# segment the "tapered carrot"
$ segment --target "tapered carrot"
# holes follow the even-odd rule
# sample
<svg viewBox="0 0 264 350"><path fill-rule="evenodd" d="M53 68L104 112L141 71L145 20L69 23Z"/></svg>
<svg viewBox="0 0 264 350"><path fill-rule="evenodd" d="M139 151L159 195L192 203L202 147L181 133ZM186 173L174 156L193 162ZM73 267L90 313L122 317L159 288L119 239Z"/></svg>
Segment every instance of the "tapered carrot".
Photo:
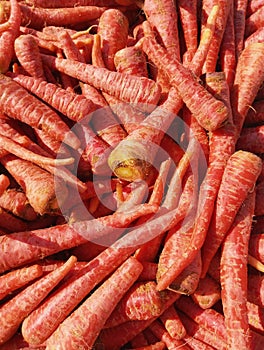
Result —
<svg viewBox="0 0 264 350"><path fill-rule="evenodd" d="M8 177L9 176L7 176L4 174L0 174L0 196L2 196L2 195L9 186L10 185L10 181Z"/></svg>
<svg viewBox="0 0 264 350"><path fill-rule="evenodd" d="M32 127L41 129L51 134L55 138L68 144L74 148L78 148L80 144L76 136L70 131L68 127L60 118L57 114L43 103L42 103L35 97L31 95L17 83L7 76L1 75L0 77L1 87L0 92L1 90L0 106L3 112L9 116L29 124Z"/></svg>
<svg viewBox="0 0 264 350"><path fill-rule="evenodd" d="M153 109L156 104L159 100L161 91L159 86L153 81L147 78L141 78L107 70L106 68L100 68L92 66L93 65L63 59L55 58L50 56L42 55L43 62L56 69L57 69L84 82L92 85L97 88L126 102L144 104L144 103L148 104L148 109Z"/></svg>
<svg viewBox="0 0 264 350"><path fill-rule="evenodd" d="M227 234L222 246L222 253L220 265L220 278L222 290L221 293L223 308L227 333L227 342L230 349L236 349L238 345L246 348L250 348L251 340L249 333L249 325L247 317L247 259L248 245L253 215L254 215L255 195L254 190L247 198L243 204L234 221L232 226ZM233 298L234 294L238 303L236 306L232 306ZM230 281L236 279L236 284L231 286Z"/></svg>
<svg viewBox="0 0 264 350"><path fill-rule="evenodd" d="M28 266L30 267L26 267L19 269L10 271L9 273L4 274L0 276L0 286L1 284L0 300L4 299L7 295L20 288L27 285L28 283L41 276L43 272L41 266L36 264L32 265Z"/></svg>
<svg viewBox="0 0 264 350"><path fill-rule="evenodd" d="M14 188L10 188L3 192L3 193L0 197L0 207L4 208L6 210L11 212L15 215L25 220L27 220L31 221L37 219L37 214L29 203L25 193Z"/></svg>
<svg viewBox="0 0 264 350"><path fill-rule="evenodd" d="M22 66L30 76L38 78L45 80L45 77L42 63L38 45L34 37L28 34L29 35L21 35L17 37L14 44L16 56Z"/></svg>
<svg viewBox="0 0 264 350"><path fill-rule="evenodd" d="M31 77L20 75L13 76L13 80L17 82L26 89L66 116L70 119L76 121L81 121L84 117L86 122L88 122L96 108L95 104L89 99L82 95L77 94L73 92L68 91L57 86L51 83L48 83L38 78L38 79Z"/></svg>
<svg viewBox="0 0 264 350"><path fill-rule="evenodd" d="M20 7L17 0L10 0L10 12L9 17L7 23L7 28L0 32L0 43L1 47L0 60L0 74L8 72L9 67L14 55L14 42L16 38L19 34L19 29L21 22L21 16Z"/></svg>
<svg viewBox="0 0 264 350"><path fill-rule="evenodd" d="M79 349L82 347L87 348L92 347L103 325L121 298L137 279L142 269L142 265L134 258L128 258L117 270L83 303L62 323L46 342L46 349L53 349L54 345L58 349Z"/></svg>
<svg viewBox="0 0 264 350"><path fill-rule="evenodd" d="M245 26L245 36L247 37L254 33L254 32L262 27L263 27L264 23L263 17L264 13L264 6L261 6L253 13L246 19Z"/></svg>
<svg viewBox="0 0 264 350"><path fill-rule="evenodd" d="M233 87L231 91L231 102L233 113L233 118L236 129L237 137L239 136L247 113L255 98L264 78L263 60L264 54L264 43L252 43L252 44L243 49L239 57L237 65L234 83ZM251 81L250 77L255 76L254 81Z"/></svg>
<svg viewBox="0 0 264 350"><path fill-rule="evenodd" d="M0 309L1 321L1 330L0 343L2 344L13 336L17 330L24 318L28 316L29 313L33 311L36 307L48 294L62 279L71 269L76 262L76 258L73 256L68 259L68 261L61 267L60 267L49 274L41 278L37 281L23 290L9 301L2 305Z"/></svg>

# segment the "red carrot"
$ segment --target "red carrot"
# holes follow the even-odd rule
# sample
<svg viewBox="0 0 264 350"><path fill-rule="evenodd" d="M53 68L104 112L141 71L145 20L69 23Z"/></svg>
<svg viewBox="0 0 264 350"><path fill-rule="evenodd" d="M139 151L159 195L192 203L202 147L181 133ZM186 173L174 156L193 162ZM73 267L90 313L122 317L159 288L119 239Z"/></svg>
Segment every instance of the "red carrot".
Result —
<svg viewBox="0 0 264 350"><path fill-rule="evenodd" d="M14 54L14 42L16 38L19 34L19 29L21 22L21 18L20 7L17 0L10 0L10 11L9 18L7 22L7 28L0 32L0 44L1 48L0 61L0 73L6 73L8 70Z"/></svg>
<svg viewBox="0 0 264 350"><path fill-rule="evenodd" d="M135 46L129 46L131 47L126 47L119 50L115 53L114 58L114 62L116 70L122 73L124 72L128 74L146 77L148 77L148 74L146 57L143 51Z"/></svg>
<svg viewBox="0 0 264 350"><path fill-rule="evenodd" d="M62 279L70 270L76 262L76 258L72 256L68 260L65 264L37 281L23 290L9 301L2 305L0 309L0 313L2 321L1 326L1 330L0 343L2 344L13 336L17 330L24 318L28 316L37 306L48 294Z"/></svg>
<svg viewBox="0 0 264 350"><path fill-rule="evenodd" d="M91 118L92 114L96 109L95 104L89 99L82 95L77 94L66 90L61 88L60 87L37 78L29 77L21 75L15 75L12 79L20 84L23 87L54 108L66 116L70 119L78 122L85 118L85 122L89 122Z"/></svg>
<svg viewBox="0 0 264 350"><path fill-rule="evenodd" d="M263 60L264 56L264 43L253 43L244 49L239 57L236 70L235 79L233 87L231 91L231 102L233 113L233 119L236 129L237 137L239 137L247 113L255 98L264 78ZM255 77L254 82L250 79L253 75Z"/></svg>
<svg viewBox="0 0 264 350"><path fill-rule="evenodd" d="M264 309L261 307L253 303L249 302L247 302L247 309L248 321L252 330L257 332L263 336L264 334Z"/></svg>
<svg viewBox="0 0 264 350"><path fill-rule="evenodd" d="M10 181L8 177L9 176L7 176L4 174L0 174L0 196L2 196L2 195L9 186L10 185Z"/></svg>
<svg viewBox="0 0 264 350"><path fill-rule="evenodd" d="M220 265L220 278L222 290L221 293L223 308L227 333L227 342L230 349L235 349L239 346L246 348L250 348L251 338L249 332L249 325L247 317L247 260L248 244L253 216L254 214L255 196L255 192L252 192L243 203L240 210L237 214L232 226L227 234L222 246L222 253ZM235 307L233 304L233 298L234 294L238 303ZM236 280L236 284L229 283L235 279Z"/></svg>
<svg viewBox="0 0 264 350"><path fill-rule="evenodd" d="M37 43L33 36L29 35L21 35L16 38L14 45L15 49L15 53L18 60L27 73L33 77L43 79L41 80L46 80L45 77L41 59L39 48Z"/></svg>
<svg viewBox="0 0 264 350"><path fill-rule="evenodd" d="M264 120L264 102L263 100L259 100L254 102L248 111L245 118L245 126L255 126L262 123Z"/></svg>
<svg viewBox="0 0 264 350"><path fill-rule="evenodd" d="M257 259L264 264L264 235L261 233L256 233L250 237L249 246L249 254L256 258Z"/></svg>
<svg viewBox="0 0 264 350"><path fill-rule="evenodd" d="M63 59L55 58L50 56L42 55L43 62L50 66L78 79L114 96L123 101L133 103L147 103L149 108L153 109L160 97L160 87L153 81L147 78L142 77L142 78L131 76L117 72L113 72L103 68L94 67L93 65Z"/></svg>
<svg viewBox="0 0 264 350"><path fill-rule="evenodd" d="M244 45L246 47L251 44L255 42L260 42L260 43L264 41L264 27L262 26L254 32L245 40Z"/></svg>
<svg viewBox="0 0 264 350"><path fill-rule="evenodd" d="M254 33L254 32L262 27L263 27L264 23L263 16L264 18L264 6L261 6L253 13L246 19L245 26L245 36L247 37Z"/></svg>
<svg viewBox="0 0 264 350"><path fill-rule="evenodd" d="M200 279L199 282L198 286L195 291L191 296L195 303L199 305L201 308L206 309L213 307L221 298L221 291L219 283L213 279L210 275L206 275L205 277Z"/></svg>
<svg viewBox="0 0 264 350"><path fill-rule="evenodd" d="M31 265L28 267L20 268L22 269L12 270L11 272L4 274L0 276L0 283L1 289L0 296L0 300L4 299L7 295L20 288L27 285L28 283L41 276L43 272L41 266L36 264L35 265Z"/></svg>
<svg viewBox="0 0 264 350"><path fill-rule="evenodd" d="M31 95L17 83L7 76L2 75L0 77L1 89L0 107L4 113L13 118L24 122L35 128L38 128L51 134L55 138L68 144L74 148L78 148L80 144L77 138L69 129L56 113L35 97Z"/></svg>
<svg viewBox="0 0 264 350"><path fill-rule="evenodd" d="M92 347L97 337L105 322L121 298L137 279L142 269L142 265L134 258L130 258L122 264L98 289L94 291L92 295L75 310L56 330L47 340L46 349L51 349L55 347L58 349L62 349L66 347L68 349L80 349L82 346L87 348Z"/></svg>
<svg viewBox="0 0 264 350"><path fill-rule="evenodd" d="M263 294L264 286L264 280L262 275L254 275L249 273L248 276L248 285L247 300L250 302L260 306L261 307L263 307L264 305L264 297L263 299L264 292Z"/></svg>
<svg viewBox="0 0 264 350"><path fill-rule="evenodd" d="M3 192L3 193L0 197L0 207L1 207L19 217L25 220L31 221L37 219L37 214L29 203L29 202L24 192L18 190L14 188L11 188L7 190Z"/></svg>
<svg viewBox="0 0 264 350"><path fill-rule="evenodd" d="M248 0L235 0L234 3L234 19L235 37L236 57L238 59L243 49L244 45L245 24L246 20L246 15Z"/></svg>
<svg viewBox="0 0 264 350"><path fill-rule="evenodd" d="M34 5L38 7L47 8L52 8L71 7L75 7L76 5L76 0L64 0L62 4L61 1L55 0L30 0L30 4ZM78 6L108 6L112 6L117 4L118 2L114 0L78 0Z"/></svg>
<svg viewBox="0 0 264 350"><path fill-rule="evenodd" d="M186 330L183 325L179 316L173 304L169 308L164 311L160 317L160 319L164 325L164 326L169 334L173 339L183 339L186 335Z"/></svg>
<svg viewBox="0 0 264 350"><path fill-rule="evenodd" d="M260 124L260 126L245 128L242 131L236 145L237 149L240 149L254 153L259 154L263 153L263 142L264 126Z"/></svg>
<svg viewBox="0 0 264 350"><path fill-rule="evenodd" d="M28 230L27 223L21 219L17 217L16 217L7 211L1 208L0 209L0 225L1 229L7 230L9 232L18 232L22 230Z"/></svg>
<svg viewBox="0 0 264 350"><path fill-rule="evenodd" d="M165 350L166 348L166 346L164 342L160 341L157 342L153 344L141 347L134 348L133 346L133 350Z"/></svg>

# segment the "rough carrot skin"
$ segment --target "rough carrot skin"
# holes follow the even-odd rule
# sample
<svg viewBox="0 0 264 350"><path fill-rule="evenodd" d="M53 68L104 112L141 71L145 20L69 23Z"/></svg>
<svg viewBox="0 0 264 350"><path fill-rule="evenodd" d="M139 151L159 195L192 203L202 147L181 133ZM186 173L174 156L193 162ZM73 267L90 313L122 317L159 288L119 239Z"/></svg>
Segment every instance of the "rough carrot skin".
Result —
<svg viewBox="0 0 264 350"><path fill-rule="evenodd" d="M13 80L17 82L26 89L31 92L35 95L66 116L70 119L78 122L85 118L85 122L88 123L91 118L92 114L96 109L96 105L89 99L82 95L79 95L73 92L68 91L53 84L42 80L31 77L20 75L14 75Z"/></svg>
<svg viewBox="0 0 264 350"><path fill-rule="evenodd" d="M0 59L0 73L6 73L8 70L14 54L14 42L16 38L19 34L19 29L21 22L21 16L20 7L17 0L10 0L10 16L7 23L9 26L4 32L0 33L0 44L1 48Z"/></svg>
<svg viewBox="0 0 264 350"><path fill-rule="evenodd" d="M76 136L72 133L68 127L55 112L28 92L16 82L7 76L1 75L0 80L1 85L0 90L1 94L0 101L0 107L2 111L10 117L17 119L28 124L34 128L38 128L52 135L56 139L62 141L76 149L80 146L80 143Z"/></svg>
<svg viewBox="0 0 264 350"><path fill-rule="evenodd" d="M136 280L142 270L142 265L136 259L131 257L124 262L98 289L94 291L92 295L73 312L57 329L46 342L46 349L64 349L66 348L70 350L83 348L84 349L88 349L92 347L97 337L105 322L119 301Z"/></svg>
<svg viewBox="0 0 264 350"><path fill-rule="evenodd" d="M216 99L203 87L199 83L190 70L186 68L176 59L171 59L165 49L158 45L153 38L147 37L143 42L143 49L146 53L157 66L157 67L165 72L168 76L172 85L178 90L181 97L189 109L198 121L201 126L210 131L215 130L224 124L228 117L228 111L224 103Z"/></svg>
<svg viewBox="0 0 264 350"><path fill-rule="evenodd" d="M249 243L249 254L256 258L257 259L261 262L264 263L264 235L261 233L255 233L255 234L251 236Z"/></svg>
<svg viewBox="0 0 264 350"><path fill-rule="evenodd" d="M47 8L52 8L71 7L75 7L76 5L76 0L64 0L63 2L56 0L30 0L30 4L32 4L38 7ZM105 7L112 6L117 4L117 2L113 0L78 0L78 6L101 6Z"/></svg>
<svg viewBox="0 0 264 350"><path fill-rule="evenodd" d="M260 43L264 41L264 27L262 26L254 32L245 40L244 45L246 47L252 43L256 42L260 42Z"/></svg>
<svg viewBox="0 0 264 350"><path fill-rule="evenodd" d="M28 283L41 276L43 272L42 267L39 265L35 264L28 267L20 268L22 269L13 270L6 274L0 276L0 286L1 290L0 295L0 300L4 299L7 295L21 287L26 286Z"/></svg>
<svg viewBox="0 0 264 350"><path fill-rule="evenodd" d="M198 286L194 293L191 296L195 303L201 307L201 308L206 309L213 307L221 298L221 291L220 286L211 276L207 274L205 277L200 279Z"/></svg>
<svg viewBox="0 0 264 350"><path fill-rule="evenodd" d="M46 80L41 59L39 48L37 43L33 36L29 35L21 35L17 37L14 43L15 53L18 60L22 66L29 75L33 77L43 79L41 80Z"/></svg>
<svg viewBox="0 0 264 350"><path fill-rule="evenodd" d="M130 46L124 48L117 51L114 57L114 62L116 70L122 73L124 72L128 74L146 77L148 77L148 74L146 57L143 51L139 48L135 46Z"/></svg>
<svg viewBox="0 0 264 350"><path fill-rule="evenodd" d="M10 185L10 181L8 177L9 176L7 176L4 174L0 174L0 196L4 195L3 194L9 186Z"/></svg>
<svg viewBox="0 0 264 350"><path fill-rule="evenodd" d="M239 347L246 349L250 349L251 340L248 320L247 317L247 265L248 243L251 229L252 219L254 214L255 196L255 191L249 194L238 213L222 245L222 252L220 266L220 278L222 290L221 295L227 333L227 343L230 349L236 349ZM232 281L236 281L235 286ZM234 304L234 295L236 302Z"/></svg>
<svg viewBox="0 0 264 350"><path fill-rule="evenodd" d="M245 36L247 37L254 33L257 30L262 27L263 27L264 23L263 16L264 18L264 6L262 6L253 13L246 19L245 28Z"/></svg>
<svg viewBox="0 0 264 350"><path fill-rule="evenodd" d="M13 336L17 330L24 318L28 316L29 313L33 311L36 307L48 294L62 279L71 269L76 262L76 258L72 256L68 260L63 266L58 268L49 274L41 278L26 288L21 292L14 297L9 301L2 305L0 309L1 320L2 320L0 328L1 329L0 344L2 344Z"/></svg>
<svg viewBox="0 0 264 350"><path fill-rule="evenodd" d="M148 110L154 108L159 101L161 92L160 87L153 81L144 77L137 77L117 72L112 72L105 68L94 67L93 65L63 59L55 58L51 56L42 55L43 62L54 68L93 86L107 93L116 97L122 101L126 102L142 104L147 104Z"/></svg>
<svg viewBox="0 0 264 350"><path fill-rule="evenodd" d="M174 306L175 305L171 305L168 309L165 310L159 318L162 322L167 331L173 339L183 339L186 335L186 331Z"/></svg>
<svg viewBox="0 0 264 350"><path fill-rule="evenodd" d="M129 24L128 19L120 10L116 9L108 9L100 16L97 31L101 38L101 43L102 57L104 62L107 69L111 70L115 70L114 57L115 53L126 46L128 35Z"/></svg>

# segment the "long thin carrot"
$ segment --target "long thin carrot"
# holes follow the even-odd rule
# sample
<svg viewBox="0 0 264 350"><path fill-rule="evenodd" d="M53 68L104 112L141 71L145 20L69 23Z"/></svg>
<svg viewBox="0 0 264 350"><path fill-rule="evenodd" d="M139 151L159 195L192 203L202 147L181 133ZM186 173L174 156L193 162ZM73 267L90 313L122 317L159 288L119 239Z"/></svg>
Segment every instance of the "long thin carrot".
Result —
<svg viewBox="0 0 264 350"><path fill-rule="evenodd" d="M58 349L66 348L70 350L77 349L81 347L87 348L92 347L102 327L114 308L125 293L132 285L136 280L142 270L142 265L134 258L128 258L117 270L80 306L62 323L46 342L46 349L53 349L54 345Z"/></svg>
<svg viewBox="0 0 264 350"><path fill-rule="evenodd" d="M24 318L31 312L35 309L35 308L48 294L62 279L71 269L76 262L76 258L72 256L68 260L64 265L58 268L49 274L40 279L25 289L14 297L9 301L2 305L0 309L1 321L1 329L0 344L2 344L13 336L17 330Z"/></svg>
<svg viewBox="0 0 264 350"><path fill-rule="evenodd" d="M237 60L243 50L244 44L245 27L246 19L246 15L248 0L235 0L234 3L234 18L235 38L236 56Z"/></svg>
<svg viewBox="0 0 264 350"><path fill-rule="evenodd" d="M61 1L55 0L30 0L30 4L34 5L38 7L49 8L72 7L76 7L76 0L66 0L62 3ZM78 0L78 5L81 6L103 6L103 7L107 6L112 6L117 4L117 1L113 0Z"/></svg>
<svg viewBox="0 0 264 350"><path fill-rule="evenodd" d="M1 75L0 77L1 87L0 92L1 90L0 104L1 110L9 116L24 122L35 128L39 128L51 134L55 138L68 144L76 149L80 146L80 143L76 136L70 131L68 127L60 118L56 113L35 97L29 94L26 89L23 88L17 83L7 76Z"/></svg>
<svg viewBox="0 0 264 350"><path fill-rule="evenodd" d="M45 55L42 55L43 62L50 66L57 69L86 83L90 84L99 89L107 93L116 97L122 101L141 104L148 104L148 109L153 109L159 100L161 91L159 86L153 81L147 78L141 78L107 70L106 68L99 68L88 64L72 61L65 59L60 59Z"/></svg>
<svg viewBox="0 0 264 350"><path fill-rule="evenodd" d="M14 54L14 42L16 38L19 34L19 29L21 21L21 16L20 7L17 0L10 0L10 13L9 18L7 22L8 27L0 35L1 54L0 55L0 73L6 73L8 70Z"/></svg>

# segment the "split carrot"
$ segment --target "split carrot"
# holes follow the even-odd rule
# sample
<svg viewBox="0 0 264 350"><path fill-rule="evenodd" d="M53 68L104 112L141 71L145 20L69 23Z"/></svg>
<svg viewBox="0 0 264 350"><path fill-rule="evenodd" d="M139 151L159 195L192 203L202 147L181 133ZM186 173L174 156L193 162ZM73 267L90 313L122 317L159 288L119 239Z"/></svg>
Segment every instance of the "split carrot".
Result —
<svg viewBox="0 0 264 350"><path fill-rule="evenodd" d="M236 129L237 138L239 136L243 126L247 112L252 104L263 81L264 77L263 61L264 53L264 43L252 43L252 44L243 49L239 57L237 65L234 83L233 87L231 91L231 103L233 114L233 119ZM250 79L253 75L255 77L254 82Z"/></svg>
<svg viewBox="0 0 264 350"><path fill-rule="evenodd" d="M261 6L253 13L246 19L245 26L245 36L247 37L254 33L254 32L262 27L263 27L264 23L263 17L264 13L264 6Z"/></svg>
<svg viewBox="0 0 264 350"><path fill-rule="evenodd" d="M45 64L47 64L52 68L56 69L76 78L97 88L107 93L116 97L122 101L132 103L147 104L152 110L159 100L160 96L160 87L153 81L147 78L141 77L141 78L107 70L106 68L93 67L92 65L65 59L61 59L46 55L42 55L42 58Z"/></svg>
<svg viewBox="0 0 264 350"><path fill-rule="evenodd" d="M8 116L21 121L27 123L34 128L38 128L51 134L55 138L66 143L75 149L79 147L80 143L76 136L70 131L68 127L60 118L56 113L43 103L41 102L35 97L29 94L26 89L23 88L9 77L2 75L0 77L1 87L0 92L1 90L0 106L3 112L8 115Z"/></svg>
<svg viewBox="0 0 264 350"><path fill-rule="evenodd" d="M14 55L14 42L16 38L19 34L19 29L21 22L21 18L20 5L17 0L10 0L10 11L8 21L6 22L7 28L2 31L0 29L0 43L1 47L0 62L0 73L2 74L7 72Z"/></svg>
<svg viewBox="0 0 264 350"><path fill-rule="evenodd" d="M134 258L129 258L99 287L66 319L65 319L55 331L48 339L46 343L46 349L53 349L54 345L58 349L68 348L69 349L79 349L83 347L87 348L92 347L104 324L119 301L136 280L142 270L142 265Z"/></svg>
<svg viewBox="0 0 264 350"><path fill-rule="evenodd" d="M29 203L25 193L20 190L18 190L14 188L10 188L3 192L3 193L0 197L0 207L1 207L19 217L25 220L30 221L37 219L37 214Z"/></svg>
<svg viewBox="0 0 264 350"><path fill-rule="evenodd" d="M19 62L28 74L33 77L43 79L41 80L46 80L41 59L39 48L38 44L33 36L28 34L24 34L26 35L21 35L17 37L14 43L15 53L17 58Z"/></svg>
<svg viewBox="0 0 264 350"><path fill-rule="evenodd" d="M222 290L221 295L227 333L227 343L230 349L236 349L238 345L246 348L250 348L251 340L248 320L247 315L247 260L248 245L253 215L254 215L255 195L254 190L245 200L235 218L232 226L227 234L222 246L222 252L220 266L220 278ZM233 303L233 296L235 295L238 302L234 307ZM229 282L235 279L237 284L231 286Z"/></svg>
<svg viewBox="0 0 264 350"><path fill-rule="evenodd" d="M2 196L5 191L9 186L10 185L10 181L7 175L3 174L0 174L0 196Z"/></svg>
<svg viewBox="0 0 264 350"><path fill-rule="evenodd" d="M0 286L1 284L0 300L4 299L7 295L20 288L27 285L28 283L41 276L43 272L42 267L37 264L33 264L35 265L31 265L28 267L24 267L19 269L13 270L7 273L0 276Z"/></svg>
<svg viewBox="0 0 264 350"><path fill-rule="evenodd" d="M23 290L9 301L3 304L0 309L1 321L1 329L0 344L2 344L13 336L19 327L25 317L27 317L48 294L66 275L72 268L76 261L75 257L71 256L65 263L64 265L56 269L52 272L45 276L41 278Z"/></svg>

